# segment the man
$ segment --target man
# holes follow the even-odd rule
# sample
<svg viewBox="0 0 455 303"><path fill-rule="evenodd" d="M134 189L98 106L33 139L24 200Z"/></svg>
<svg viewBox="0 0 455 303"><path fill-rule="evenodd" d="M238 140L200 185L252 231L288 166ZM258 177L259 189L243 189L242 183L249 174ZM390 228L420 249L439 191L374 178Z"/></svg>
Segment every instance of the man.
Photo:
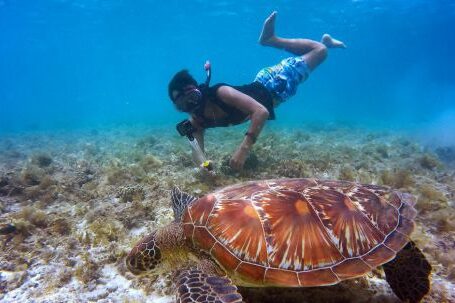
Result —
<svg viewBox="0 0 455 303"><path fill-rule="evenodd" d="M321 42L305 39L287 39L276 36L274 31L277 12L273 12L265 21L259 41L260 44L285 50L297 56L284 59L277 65L262 69L257 75L253 83L241 86L232 86L225 84L218 84L211 87L204 85L199 86L192 76L185 70L178 72L169 83L168 92L170 97L177 109L190 114L190 122L193 128L192 134L203 151L204 147L204 130L207 128L234 125L250 120L250 125L240 145L231 157L230 166L236 170L242 169L249 152L259 135L264 124L267 119L274 119L274 108L295 94L299 83L303 82L315 68L325 60L328 48L345 48L344 43L333 38L327 34L323 34ZM193 150L193 158L198 159L194 149Z"/></svg>

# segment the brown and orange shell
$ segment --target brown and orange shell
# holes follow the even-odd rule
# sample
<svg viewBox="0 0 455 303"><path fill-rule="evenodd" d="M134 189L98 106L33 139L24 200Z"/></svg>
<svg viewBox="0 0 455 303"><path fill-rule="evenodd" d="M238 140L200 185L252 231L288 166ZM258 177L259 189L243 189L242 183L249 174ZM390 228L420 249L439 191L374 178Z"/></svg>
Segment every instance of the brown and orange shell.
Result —
<svg viewBox="0 0 455 303"><path fill-rule="evenodd" d="M235 280L245 285L298 287L307 286L318 286L335 284L343 280L360 276L389 261L405 246L414 227L413 219L416 215L413 197L381 186L367 185L344 181L333 181L310 179L280 179L244 183L228 187L207 195L191 203L184 213L182 221L186 238L191 245L206 252Z"/></svg>

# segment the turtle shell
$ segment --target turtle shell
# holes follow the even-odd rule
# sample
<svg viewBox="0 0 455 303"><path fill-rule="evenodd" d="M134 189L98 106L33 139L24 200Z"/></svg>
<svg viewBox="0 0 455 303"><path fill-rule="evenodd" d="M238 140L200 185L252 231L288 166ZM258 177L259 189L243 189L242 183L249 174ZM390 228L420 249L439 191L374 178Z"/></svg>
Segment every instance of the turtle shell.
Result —
<svg viewBox="0 0 455 303"><path fill-rule="evenodd" d="M343 280L360 276L389 261L409 242L409 237L414 227L413 220L416 214L413 197L381 186L367 185L344 181L333 181L310 179L280 179L244 183L224 188L192 202L184 213L182 221L186 238L196 248L206 252L239 284L244 285L297 287L302 286L318 286L335 284Z"/></svg>

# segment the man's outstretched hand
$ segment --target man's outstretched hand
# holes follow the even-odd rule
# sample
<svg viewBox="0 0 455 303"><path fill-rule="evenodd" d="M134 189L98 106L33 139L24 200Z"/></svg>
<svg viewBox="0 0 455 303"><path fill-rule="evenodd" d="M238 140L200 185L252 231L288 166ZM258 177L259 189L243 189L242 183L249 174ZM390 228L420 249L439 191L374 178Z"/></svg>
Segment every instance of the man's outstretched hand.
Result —
<svg viewBox="0 0 455 303"><path fill-rule="evenodd" d="M230 167L234 170L238 171L242 170L247 157L250 149L246 147L242 144L235 152L230 160Z"/></svg>

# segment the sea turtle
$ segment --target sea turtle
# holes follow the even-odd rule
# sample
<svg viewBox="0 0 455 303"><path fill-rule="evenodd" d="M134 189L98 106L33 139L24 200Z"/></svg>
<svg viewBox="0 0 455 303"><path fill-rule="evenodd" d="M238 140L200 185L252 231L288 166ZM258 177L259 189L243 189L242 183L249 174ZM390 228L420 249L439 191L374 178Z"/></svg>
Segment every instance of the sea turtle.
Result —
<svg viewBox="0 0 455 303"><path fill-rule="evenodd" d="M159 269L174 270L174 280L177 291L177 302L242 302L242 298L235 285L262 287L300 287L332 285L344 280L361 276L382 265L391 288L401 300L418 303L429 290L429 274L432 268L422 253L409 238L414 226L413 220L416 215L413 196L381 186L360 184L352 182L321 180L304 178L300 179L283 179L246 182L221 189L200 198L195 198L176 189L172 189L172 205L175 217L174 222L139 241L126 258L127 266L132 273L163 272Z"/></svg>

